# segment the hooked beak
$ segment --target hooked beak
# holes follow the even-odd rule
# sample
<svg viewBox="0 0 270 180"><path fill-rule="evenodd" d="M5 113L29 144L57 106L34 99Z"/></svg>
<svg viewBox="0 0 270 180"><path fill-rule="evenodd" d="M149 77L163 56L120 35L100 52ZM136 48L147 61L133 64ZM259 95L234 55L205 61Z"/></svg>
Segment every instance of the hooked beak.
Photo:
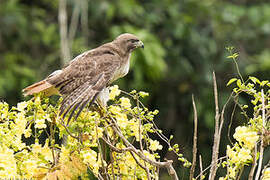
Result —
<svg viewBox="0 0 270 180"><path fill-rule="evenodd" d="M142 41L138 41L136 45L137 48L143 48L144 50L144 45Z"/></svg>

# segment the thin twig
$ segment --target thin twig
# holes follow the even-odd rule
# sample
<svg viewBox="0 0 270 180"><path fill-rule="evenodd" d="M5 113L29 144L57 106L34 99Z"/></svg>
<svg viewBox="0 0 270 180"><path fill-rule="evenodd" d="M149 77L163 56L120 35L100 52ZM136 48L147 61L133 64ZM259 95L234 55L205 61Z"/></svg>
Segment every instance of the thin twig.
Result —
<svg viewBox="0 0 270 180"><path fill-rule="evenodd" d="M244 114L244 116L248 122L249 118L246 111L245 111L243 107L238 101L238 97L240 93L237 93L237 95L236 93L234 97L233 95L234 99L233 97L235 104L237 104L237 105L240 109L243 116Z"/></svg>
<svg viewBox="0 0 270 180"><path fill-rule="evenodd" d="M145 170L147 174L149 174L149 170L148 170L146 165L144 166L138 161L134 154L134 152L132 152L132 148L131 147L123 148L122 149L118 148L111 144L111 141L110 143L108 138L108 140L103 137L102 138L107 145L109 145L109 146L112 150L116 152L121 153L128 151L130 152L133 157L133 158L140 167Z"/></svg>
<svg viewBox="0 0 270 180"><path fill-rule="evenodd" d="M68 134L73 138L78 139L76 140L80 141L80 138L72 134L66 126L64 123L63 125L60 121L60 123L65 129ZM67 137L66 136L66 138L67 138Z"/></svg>
<svg viewBox="0 0 270 180"><path fill-rule="evenodd" d="M102 176L100 175L102 174L98 174L98 180L104 180Z"/></svg>
<svg viewBox="0 0 270 180"><path fill-rule="evenodd" d="M201 171L199 175L196 176L195 180L196 180L204 174L202 173L205 173L208 169L212 167L212 164L209 165L209 166L202 171ZM220 158L216 161L218 162L228 157L226 156Z"/></svg>
<svg viewBox="0 0 270 180"><path fill-rule="evenodd" d="M146 173L148 173L147 169L146 168L146 164L144 167L135 156L134 152L130 151L131 154L133 158L140 167L145 170Z"/></svg>
<svg viewBox="0 0 270 180"><path fill-rule="evenodd" d="M233 120L233 116L234 116L237 105L238 104L234 104L234 105L230 119L230 123L229 123L227 135L228 139L229 140L231 144L233 144L231 138L230 137L230 133Z"/></svg>
<svg viewBox="0 0 270 180"><path fill-rule="evenodd" d="M263 137L265 133L265 128L264 130L265 126L265 105L264 92L262 88L261 92L262 100L262 128L263 126L262 131L262 133L260 137L261 138L260 147L260 153L259 157L258 168L256 173L255 180L259 180L260 175L262 166L263 155L264 151L264 146Z"/></svg>
<svg viewBox="0 0 270 180"><path fill-rule="evenodd" d="M149 169L147 166L145 161L144 160L144 164L147 175L147 179L150 180L151 180Z"/></svg>
<svg viewBox="0 0 270 180"><path fill-rule="evenodd" d="M200 174L200 180L203 180L203 164L202 166L203 162L202 164L202 158L200 154L199 159L200 168L200 172L201 176Z"/></svg>
<svg viewBox="0 0 270 180"><path fill-rule="evenodd" d="M250 171L248 180L253 180L254 174L257 164L257 158L256 160L257 154L257 143L256 143L254 148L253 159L252 166Z"/></svg>
<svg viewBox="0 0 270 180"><path fill-rule="evenodd" d="M221 134L223 126L224 120L224 116L225 110L228 104L232 98L233 97L233 93L232 92L229 98L228 98L226 102L223 106L221 113L220 120L221 118L220 122L219 131L219 138L220 136L221 138ZM220 145L220 138L219 139L218 145L219 143Z"/></svg>
<svg viewBox="0 0 270 180"><path fill-rule="evenodd" d="M55 143L51 143L53 142L53 137L51 137L55 135L55 119L54 117L53 122L50 123L50 133L49 138L51 145L52 148L51 148L53 159L53 165L56 165L57 163L56 155L55 154L55 149L54 151L55 147Z"/></svg>
<svg viewBox="0 0 270 180"><path fill-rule="evenodd" d="M235 180L240 180L241 177L244 169L244 166L242 166L238 175L237 174L237 179Z"/></svg>
<svg viewBox="0 0 270 180"><path fill-rule="evenodd" d="M241 79L241 80L244 84L244 81L239 69L238 64L239 63L237 63L235 58L233 58L233 60L235 64L237 71L238 74Z"/></svg>
<svg viewBox="0 0 270 180"><path fill-rule="evenodd" d="M194 176L194 173L196 165L197 149L197 111L195 102L194 97L194 95L192 95L192 102L194 113L194 129L193 144L193 154L192 165L190 171L190 175L189 179L192 180Z"/></svg>
<svg viewBox="0 0 270 180"><path fill-rule="evenodd" d="M96 118L95 120L95 126L96 136L96 140L98 145L98 149L100 153L101 163L102 167L105 172L104 172L107 179L110 177L108 177L107 168L105 168L104 160L103 153L102 149L101 144L98 137L98 124Z"/></svg>
<svg viewBox="0 0 270 180"><path fill-rule="evenodd" d="M143 151L142 140L141 134L142 135L141 129L141 125L142 121L141 123L141 118L137 118L138 121L139 119L139 138L140 150ZM137 106L138 110L140 107L139 106L139 102L137 98Z"/></svg>
<svg viewBox="0 0 270 180"><path fill-rule="evenodd" d="M153 124L154 129L153 129L155 132L159 137L160 138L169 146L170 149L172 147L168 138L159 131L158 132L158 128L156 124L155 123L155 122L147 120L149 119L144 118L146 121ZM122 93L131 97L137 101L138 101L140 105L144 108L147 108L144 105L139 99L136 95L132 95L127 92L126 92L122 90L121 89L121 93ZM178 154L177 153L174 148L172 148L174 153ZM141 118L136 116L135 116L137 118Z"/></svg>

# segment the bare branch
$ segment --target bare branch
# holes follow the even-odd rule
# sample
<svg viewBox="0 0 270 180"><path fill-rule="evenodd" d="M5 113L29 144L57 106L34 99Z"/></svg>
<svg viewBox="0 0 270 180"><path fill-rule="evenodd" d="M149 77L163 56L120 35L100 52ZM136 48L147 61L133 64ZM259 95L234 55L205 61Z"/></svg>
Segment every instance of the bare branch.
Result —
<svg viewBox="0 0 270 180"><path fill-rule="evenodd" d="M212 164L210 165L202 171L201 170L200 174L196 176L195 180L197 180L200 176L200 179L203 174L204 173L210 168L212 167ZM224 159L228 157L226 156L220 158L216 161L218 162L223 160Z"/></svg>
<svg viewBox="0 0 270 180"><path fill-rule="evenodd" d="M80 140L80 138L79 137L72 134L69 130L66 125L60 122L60 123L65 129L68 134L73 138L78 140L79 142ZM64 144L67 143L66 141ZM67 138L67 136L65 137L66 138ZM66 140L67 140L68 139L66 139ZM64 138L64 137L63 137L63 138Z"/></svg>
<svg viewBox="0 0 270 180"><path fill-rule="evenodd" d="M220 118L221 118L220 124L219 127L219 138L220 136L221 138L221 134L223 126L224 120L224 116L225 110L228 104L232 98L233 96L233 91L230 96L227 100L225 104L224 104L222 109ZM218 145L219 143L220 145L220 138L219 139Z"/></svg>
<svg viewBox="0 0 270 180"><path fill-rule="evenodd" d="M168 161L170 160L166 161L169 163L166 165L167 170L169 174L172 178L174 180L178 180L178 177L176 172L172 165L172 161Z"/></svg>
<svg viewBox="0 0 270 180"><path fill-rule="evenodd" d="M178 177L175 170L174 169L172 165L173 161L169 160L165 162L158 162L154 160L152 160L146 157L141 151L137 149L126 139L117 125L117 124L114 118L110 117L109 118L114 122L114 126L112 126L113 129L118 135L122 140L126 146L131 148L131 152L133 152L139 156L142 160L154 166L161 167L166 167L170 176L171 176L173 180L178 180Z"/></svg>
<svg viewBox="0 0 270 180"><path fill-rule="evenodd" d="M138 121L139 119L139 140L140 146L140 150L143 151L142 139L141 134L142 136L141 127L141 122L142 124L141 118L137 118ZM137 98L137 107L139 110L139 102Z"/></svg>
<svg viewBox="0 0 270 180"><path fill-rule="evenodd" d="M114 165L113 167L114 162L114 158L112 154L112 151L110 151L110 155L111 163L112 164L111 168L113 179L114 180L115 180Z"/></svg>
<svg viewBox="0 0 270 180"><path fill-rule="evenodd" d="M235 180L240 180L241 177L244 169L244 167L243 165L240 169L240 171L237 176L237 179Z"/></svg>
<svg viewBox="0 0 270 180"><path fill-rule="evenodd" d="M262 131L263 131L261 135L260 150L259 160L258 164L258 168L256 173L255 180L259 180L260 175L262 166L262 163L264 151L264 146L263 137L265 133L265 105L264 92L262 88L261 92L262 100L262 128L263 126Z"/></svg>
<svg viewBox="0 0 270 180"><path fill-rule="evenodd" d="M220 140L219 131L219 123L220 117L218 101L218 97L217 86L215 73L213 71L213 82L214 88L215 106L216 110L215 121L215 125L214 142L212 152L212 156L211 167L209 176L209 180L214 180L216 175L218 159L219 151L219 144Z"/></svg>
<svg viewBox="0 0 270 180"><path fill-rule="evenodd" d="M131 148L130 147L124 148L121 149L116 147L109 142L106 138L102 137L102 140L108 145L109 145L110 148L114 151L118 153L126 152L127 151L131 151Z"/></svg>
<svg viewBox="0 0 270 180"><path fill-rule="evenodd" d="M200 168L200 172L201 176L200 174L200 180L203 180L203 171L202 158L200 154L199 159Z"/></svg>
<svg viewBox="0 0 270 180"><path fill-rule="evenodd" d="M148 172L148 171L145 166L142 165L135 156L134 152L130 151L131 154L133 158L140 167L146 171L147 174Z"/></svg>
<svg viewBox="0 0 270 180"><path fill-rule="evenodd" d="M107 180L109 177L109 176L107 172L107 168L106 168L104 163L105 159L104 161L104 156L106 157L104 152L102 151L105 150L105 148L102 150L101 144L99 139L98 136L98 123L96 119L95 120L95 128L97 140L96 140L98 145L99 153L100 151L100 156L98 158L100 157L101 161L102 168L104 172L105 175L104 175L106 178Z"/></svg>
<svg viewBox="0 0 270 180"><path fill-rule="evenodd" d="M248 180L253 180L255 169L257 165L257 161L256 156L257 158L257 145L256 143L254 150L253 157L253 161L252 166L250 171Z"/></svg>
<svg viewBox="0 0 270 180"><path fill-rule="evenodd" d="M147 175L147 179L150 180L151 180L149 168L147 166L145 160L144 163Z"/></svg>
<svg viewBox="0 0 270 180"><path fill-rule="evenodd" d="M238 104L234 104L234 105L230 119L230 123L229 123L227 135L228 139L229 140L231 144L233 144L231 139L230 136L231 128L233 120L233 116L234 116L237 105Z"/></svg>
<svg viewBox="0 0 270 180"><path fill-rule="evenodd" d="M194 173L196 165L197 149L197 112L196 105L194 99L194 95L192 95L192 101L194 113L194 129L193 144L193 156L192 165L190 171L190 180L192 180L194 176Z"/></svg>
<svg viewBox="0 0 270 180"><path fill-rule="evenodd" d="M98 174L98 180L104 180L102 176L100 175L102 174ZM90 169L90 168L89 167L89 169Z"/></svg>

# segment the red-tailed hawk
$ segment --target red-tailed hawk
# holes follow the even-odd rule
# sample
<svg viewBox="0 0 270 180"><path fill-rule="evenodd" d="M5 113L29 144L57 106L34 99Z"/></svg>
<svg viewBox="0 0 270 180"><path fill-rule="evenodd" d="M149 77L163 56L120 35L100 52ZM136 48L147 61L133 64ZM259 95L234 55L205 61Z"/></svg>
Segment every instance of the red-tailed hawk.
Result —
<svg viewBox="0 0 270 180"><path fill-rule="evenodd" d="M69 122L77 108L79 110L76 115L75 120L77 118L85 106L90 103L90 105L98 98L102 104L106 103L108 95L108 90L106 87L114 81L126 75L129 71L130 57L132 51L137 48L144 48L144 44L134 35L126 33L117 37L114 41L110 42L91 50L85 52L79 55L69 62L69 64L61 70L56 71L43 80L25 88L23 92L25 96L43 92L48 96L55 94L59 94L63 96L63 100L60 109L60 116L63 115L63 119L71 111L68 121Z"/></svg>

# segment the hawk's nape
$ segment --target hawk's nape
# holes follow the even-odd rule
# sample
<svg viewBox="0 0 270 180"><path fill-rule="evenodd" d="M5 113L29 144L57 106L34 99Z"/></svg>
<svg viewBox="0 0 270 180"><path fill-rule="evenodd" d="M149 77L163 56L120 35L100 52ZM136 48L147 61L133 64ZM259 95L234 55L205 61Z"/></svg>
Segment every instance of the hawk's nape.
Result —
<svg viewBox="0 0 270 180"><path fill-rule="evenodd" d="M77 119L81 112L87 104L93 104L98 97L103 100L107 98L102 97L104 93L100 93L110 84L114 81L126 75L129 70L129 60L131 52L135 49L140 47L144 47L143 43L134 35L126 33L119 36L113 41L91 50L85 52L75 58L64 68L56 71L43 80L28 87L23 90L24 95L31 95L42 92L48 96L58 93L63 96L63 100L61 103L59 115L64 119L69 114L67 124L68 124L76 112L75 120Z"/></svg>

